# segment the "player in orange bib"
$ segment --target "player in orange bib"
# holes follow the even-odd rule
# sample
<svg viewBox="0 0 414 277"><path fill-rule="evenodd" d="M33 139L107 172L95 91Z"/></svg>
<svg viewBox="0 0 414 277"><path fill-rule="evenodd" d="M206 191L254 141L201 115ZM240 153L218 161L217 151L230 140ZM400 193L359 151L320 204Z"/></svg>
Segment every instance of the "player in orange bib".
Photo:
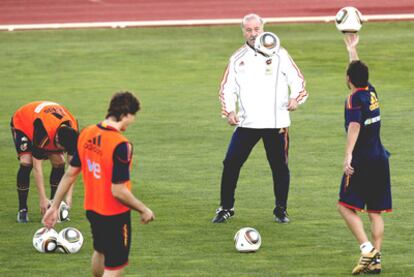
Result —
<svg viewBox="0 0 414 277"><path fill-rule="evenodd" d="M103 122L85 128L79 136L77 149L66 173L60 183L53 202L43 219L44 225L49 228L55 225L60 202L75 181L78 175L82 172L85 189L84 206L92 231L94 250L92 257L92 271L94 276L121 276L123 268L127 265L131 240L130 208L140 213L142 223L146 224L154 219L154 213L131 193L130 171L132 160L132 146L121 133L135 120L135 114L140 110L140 104L137 98L130 92L121 92L114 95L111 101L106 118Z"/></svg>
<svg viewBox="0 0 414 277"><path fill-rule="evenodd" d="M49 204L49 201L45 193L42 166L43 160L47 159L51 160L52 168L50 176L51 198L53 198L59 182L64 174L65 162L64 151L68 154L69 160L75 151L78 132L78 125L76 120L70 112L64 107L54 102L42 101L37 101L25 105L19 108L13 115L10 123L14 142L19 159L20 165L17 175L17 187L19 202L19 211L17 217L17 222L24 223L28 221L28 209L27 202L30 180L30 174L33 167L36 185L38 190L41 213L44 214ZM70 190L66 197L67 204L71 206L72 193Z"/></svg>

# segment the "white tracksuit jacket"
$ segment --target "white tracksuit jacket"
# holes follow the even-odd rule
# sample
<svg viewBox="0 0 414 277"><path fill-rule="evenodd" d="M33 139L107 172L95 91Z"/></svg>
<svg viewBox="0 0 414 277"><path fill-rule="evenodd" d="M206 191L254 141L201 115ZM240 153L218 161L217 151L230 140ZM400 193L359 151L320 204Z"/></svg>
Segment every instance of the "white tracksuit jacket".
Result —
<svg viewBox="0 0 414 277"><path fill-rule="evenodd" d="M249 45L245 44L231 56L229 63L225 71L221 84L219 96L222 106L222 114L225 118L232 111L236 112L236 102L238 105L239 127L253 128L257 129L262 128L282 128L290 126L290 117L287 108L289 98L295 98L300 105L305 102L308 96L305 87L305 81L302 74L286 50L281 47L277 55L270 58L266 57L253 49Z"/></svg>

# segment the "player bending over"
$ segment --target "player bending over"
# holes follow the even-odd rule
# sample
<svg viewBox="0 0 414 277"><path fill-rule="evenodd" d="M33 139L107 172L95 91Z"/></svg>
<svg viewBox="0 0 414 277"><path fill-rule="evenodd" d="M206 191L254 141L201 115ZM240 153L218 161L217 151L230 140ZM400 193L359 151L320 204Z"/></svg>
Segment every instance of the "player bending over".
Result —
<svg viewBox="0 0 414 277"><path fill-rule="evenodd" d="M78 135L78 125L76 120L70 112L64 107L54 102L40 101L36 101L25 105L19 108L12 117L10 125L20 165L17 175L17 188L19 204L19 211L16 219L20 223L28 222L28 207L27 202L30 180L30 174L33 168L36 185L38 190L41 214L44 214L49 204L49 200L45 193L42 166L43 160L49 159L52 165L52 169L50 175L51 198L53 198L60 180L64 174L65 166L65 161L64 152L68 153L68 160L70 160L76 147L76 143ZM66 196L66 202L70 207L72 200L72 191L70 190Z"/></svg>

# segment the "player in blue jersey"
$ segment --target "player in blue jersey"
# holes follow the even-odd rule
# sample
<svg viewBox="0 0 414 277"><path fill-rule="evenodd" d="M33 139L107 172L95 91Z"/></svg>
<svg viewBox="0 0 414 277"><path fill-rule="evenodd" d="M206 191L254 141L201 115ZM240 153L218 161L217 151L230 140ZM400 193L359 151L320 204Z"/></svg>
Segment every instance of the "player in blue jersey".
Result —
<svg viewBox="0 0 414 277"><path fill-rule="evenodd" d="M338 205L339 212L344 219L348 227L360 244L361 256L357 266L353 269L352 274L356 275L362 273L381 273L380 253L384 230L384 223L380 213L392 211L390 176L388 159L389 154L382 144L380 138L380 130L381 122L378 96L374 88L368 81L368 67L359 60L356 48L360 37L356 34L345 34L345 42L350 58L350 63L347 70L347 81L350 92L345 103L345 129L347 133L347 139L344 163L344 174L341 182ZM357 211L367 211L371 224L371 241L369 240Z"/></svg>

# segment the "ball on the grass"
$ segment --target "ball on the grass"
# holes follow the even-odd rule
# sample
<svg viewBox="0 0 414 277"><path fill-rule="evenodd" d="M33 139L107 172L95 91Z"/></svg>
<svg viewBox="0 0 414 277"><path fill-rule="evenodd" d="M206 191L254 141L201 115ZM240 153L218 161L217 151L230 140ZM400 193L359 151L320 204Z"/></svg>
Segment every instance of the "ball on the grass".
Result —
<svg viewBox="0 0 414 277"><path fill-rule="evenodd" d="M237 251L242 252L256 252L260 247L262 242L261 237L259 233L256 229L249 227L245 227L241 229L235 234L234 239L235 247Z"/></svg>

